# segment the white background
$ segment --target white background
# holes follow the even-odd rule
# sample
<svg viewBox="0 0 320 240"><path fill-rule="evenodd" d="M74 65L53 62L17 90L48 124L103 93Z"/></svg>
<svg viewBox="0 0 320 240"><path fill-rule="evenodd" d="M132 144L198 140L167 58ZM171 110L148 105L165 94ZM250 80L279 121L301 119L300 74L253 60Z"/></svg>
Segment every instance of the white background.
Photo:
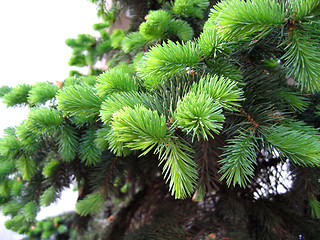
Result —
<svg viewBox="0 0 320 240"><path fill-rule="evenodd" d="M0 86L5 85L15 87L17 84L26 83L32 84L40 81L48 81L52 82L61 81L68 77L69 70L74 69L68 65L68 61L71 55L71 49L65 45L66 38L76 38L78 34L85 33L96 35L98 34L91 28L93 24L100 21L96 16L96 6L87 0L20 0L8 1L0 0ZM21 108L7 108L1 101L0 106L0 137L5 128L19 124L27 115L27 109ZM65 191L62 196L60 203L45 209L39 214L38 219L42 219L74 208L76 198L76 194L71 191ZM21 239L21 236L12 234L11 232L6 231L3 225L5 218L0 216L0 238L3 240Z"/></svg>

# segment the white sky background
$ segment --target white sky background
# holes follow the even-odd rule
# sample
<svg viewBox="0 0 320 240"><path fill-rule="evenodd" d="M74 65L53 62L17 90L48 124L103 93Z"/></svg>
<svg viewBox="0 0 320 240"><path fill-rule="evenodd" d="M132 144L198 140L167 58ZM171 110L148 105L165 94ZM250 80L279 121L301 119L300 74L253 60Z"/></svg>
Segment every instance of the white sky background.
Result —
<svg viewBox="0 0 320 240"><path fill-rule="evenodd" d="M68 61L71 55L71 49L65 45L66 38L76 38L78 34L82 33L97 34L92 28L93 24L99 21L96 15L96 6L87 0L15 0L13 1L0 1L0 85L16 86L17 84L26 83L30 84L41 81L49 81L54 82L64 80L68 75L69 70L73 68L68 66ZM8 109L1 103L0 110L1 114L0 123L0 128L1 132L8 126L15 125L21 122L21 110L12 109Z"/></svg>
<svg viewBox="0 0 320 240"><path fill-rule="evenodd" d="M45 81L55 82L62 81L67 78L70 70L76 68L68 66L68 61L71 56L72 51L65 43L66 38L76 38L78 34L85 33L96 35L98 34L91 28L94 23L100 22L96 15L96 6L87 0L20 0L8 1L0 0L0 86L5 85L14 87L19 84L24 83L32 84L36 82ZM7 108L0 100L0 137L5 128L19 124L27 115L27 109L21 108ZM69 191L62 194L61 201L64 203L47 208L38 214L38 219L42 219L49 215L50 216L55 215L62 211L74 208L76 197L74 193ZM0 233L1 239L6 240L20 239L21 237L5 231L3 226L4 218L0 216Z"/></svg>

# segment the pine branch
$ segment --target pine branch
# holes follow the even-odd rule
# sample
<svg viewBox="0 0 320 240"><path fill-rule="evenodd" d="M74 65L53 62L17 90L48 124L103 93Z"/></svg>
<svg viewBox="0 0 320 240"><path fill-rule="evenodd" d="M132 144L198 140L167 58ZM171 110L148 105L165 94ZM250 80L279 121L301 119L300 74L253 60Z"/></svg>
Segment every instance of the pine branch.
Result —
<svg viewBox="0 0 320 240"><path fill-rule="evenodd" d="M320 202L314 197L313 197L309 199L309 203L311 210L311 216L315 218L320 218Z"/></svg>
<svg viewBox="0 0 320 240"><path fill-rule="evenodd" d="M38 83L34 85L29 92L28 98L28 102L30 106L40 105L45 103L49 100L53 99L55 96L58 89L58 87L52 84L48 83Z"/></svg>
<svg viewBox="0 0 320 240"><path fill-rule="evenodd" d="M117 156L126 156L130 154L131 152L130 148L126 147L124 142L120 141L119 140L118 135L114 132L112 128L111 128L106 136L106 139L108 143L108 147L111 152Z"/></svg>
<svg viewBox="0 0 320 240"><path fill-rule="evenodd" d="M207 29L203 31L197 41L200 48L204 56L215 58L219 55L225 55L231 52L232 51L231 44L227 42L223 41L223 39L219 36L217 28L212 27Z"/></svg>
<svg viewBox="0 0 320 240"><path fill-rule="evenodd" d="M6 228L19 233L22 234L27 232L29 225L25 220L25 216L23 215L16 215L11 219L6 221L4 224Z"/></svg>
<svg viewBox="0 0 320 240"><path fill-rule="evenodd" d="M15 159L19 154L21 150L21 144L17 138L13 135L6 135L5 137L0 139L0 155L3 156L7 157L9 159Z"/></svg>
<svg viewBox="0 0 320 240"><path fill-rule="evenodd" d="M42 174L47 178L48 178L53 175L54 172L56 171L60 164L60 161L57 159L53 159L45 165L42 171Z"/></svg>
<svg viewBox="0 0 320 240"><path fill-rule="evenodd" d="M33 201L28 202L25 206L24 205L23 214L24 216L27 221L34 221L36 217L38 211L38 207L36 203Z"/></svg>
<svg viewBox="0 0 320 240"><path fill-rule="evenodd" d="M249 182L250 178L254 176L254 165L256 165L256 151L257 147L253 132L242 132L233 139L229 141L229 145L227 145L223 154L224 158L218 162L222 165L220 171L223 175L222 174L221 180L226 179L228 186L232 183L234 187L237 183L241 186L245 186Z"/></svg>
<svg viewBox="0 0 320 240"><path fill-rule="evenodd" d="M197 94L200 94L204 92L206 93L216 102L223 108L227 110L232 111L237 110L237 107L241 106L239 102L244 100L243 97L243 90L239 87L237 83L227 78L217 76L217 75L213 76L207 75L207 78L201 78L197 86L195 83L192 90Z"/></svg>
<svg viewBox="0 0 320 240"><path fill-rule="evenodd" d="M31 109L26 120L25 125L29 130L36 134L54 134L57 128L59 128L63 121L63 119L59 111L51 108L33 108L35 109Z"/></svg>
<svg viewBox="0 0 320 240"><path fill-rule="evenodd" d="M320 74L320 59L318 55L318 49L320 41L318 37L315 39L310 38L308 32L301 30L293 30L289 35L288 45L286 48L287 51L283 57L282 57L285 61L285 65L288 69L288 75L293 76L300 86L302 90L313 92L320 89L320 80L319 82Z"/></svg>
<svg viewBox="0 0 320 240"><path fill-rule="evenodd" d="M320 4L318 0L305 0L307 1L291 0L293 1L289 1L289 5L293 14L295 20L297 21L310 20L315 17L318 17L320 13Z"/></svg>
<svg viewBox="0 0 320 240"><path fill-rule="evenodd" d="M168 41L168 43L163 43L162 45L158 45L152 48L145 56L144 61L138 68L138 73L143 79L154 78L152 77L159 78L168 77L174 74L181 73L186 73L189 68L195 68L199 67L204 64L201 63L202 55L200 50L198 46L193 42L189 42L181 44Z"/></svg>
<svg viewBox="0 0 320 240"><path fill-rule="evenodd" d="M16 134L21 143L22 146L25 152L29 153L28 154L36 152L39 147L40 147L42 140L40 137L40 135L38 135L34 132L30 130L26 122L27 121L23 121L19 126L17 126Z"/></svg>
<svg viewBox="0 0 320 240"><path fill-rule="evenodd" d="M58 109L67 114L71 116L82 116L86 118L97 115L99 114L100 106L102 102L102 98L97 95L95 90L90 86L86 84L77 85L66 87L59 91L57 95Z"/></svg>
<svg viewBox="0 0 320 240"><path fill-rule="evenodd" d="M102 153L100 149L98 149L95 143L96 135L96 129L92 128L90 128L83 134L80 141L79 150L79 156L82 162L89 166L91 165L95 165L100 161L101 155Z"/></svg>
<svg viewBox="0 0 320 240"><path fill-rule="evenodd" d="M319 150L320 148L319 135L316 130L307 127L301 128L297 125L288 125L286 126L280 125L270 129L263 133L264 137L273 147L284 159L289 159L293 164L302 166L307 167L307 166L314 167L320 165Z"/></svg>
<svg viewBox="0 0 320 240"><path fill-rule="evenodd" d="M106 137L109 133L111 129L111 126L109 125L103 125L101 128L96 131L95 138L95 144L99 150L103 151L107 150L109 146L109 142L107 141L107 137Z"/></svg>
<svg viewBox="0 0 320 240"><path fill-rule="evenodd" d="M111 43L111 47L115 49L116 48L120 47L122 39L125 37L125 31L121 29L114 29L110 37Z"/></svg>
<svg viewBox="0 0 320 240"><path fill-rule="evenodd" d="M191 195L194 190L197 178L198 178L196 169L195 168L195 163L192 159L191 155L186 153L191 151L191 149L177 139L178 140L172 140L167 143L167 145L159 147L156 151L156 153L159 153L160 164L163 164L163 171L164 177L169 184L169 188L173 196L177 199L183 199Z"/></svg>
<svg viewBox="0 0 320 240"><path fill-rule="evenodd" d="M170 21L168 28L168 33L169 37L172 36L176 36L182 41L187 41L192 40L192 38L194 34L194 32L192 28L187 22L180 19L174 19Z"/></svg>
<svg viewBox="0 0 320 240"><path fill-rule="evenodd" d="M204 140L208 140L208 136L213 137L211 131L215 133L219 133L222 128L222 125L224 121L224 116L221 114L222 110L217 102L216 104L213 99L207 94L203 93L199 94L195 94L194 92L189 92L191 93L186 94L182 99L178 101L174 116L177 122L177 124L182 130L188 134L192 134L192 140L193 142L195 135L199 141L201 135Z"/></svg>
<svg viewBox="0 0 320 240"><path fill-rule="evenodd" d="M152 40L161 39L165 37L167 33L170 22L172 18L172 17L169 12L168 12L164 10L159 10L155 11L151 11L146 17L147 21L142 23L139 27L139 30L145 39Z"/></svg>
<svg viewBox="0 0 320 240"><path fill-rule="evenodd" d="M218 172L220 168L218 161L221 160L222 148L225 144L224 136L223 138L221 135L214 135L214 139L209 139L209 141L203 140L195 143L195 153L194 158L197 164L197 169L199 177L198 182L197 189L192 199L194 201L204 201L206 194L210 194L211 192L219 189L221 184L220 180L219 180L221 176Z"/></svg>
<svg viewBox="0 0 320 240"><path fill-rule="evenodd" d="M4 96L8 93L11 92L12 88L8 86L4 86L0 87L0 98L4 98L2 97Z"/></svg>
<svg viewBox="0 0 320 240"><path fill-rule="evenodd" d="M28 101L28 96L30 89L31 91L31 86L27 84L21 84L16 87L12 89L11 90L11 91L6 93L2 98L3 98L3 101L7 106L8 107L20 106L27 105Z"/></svg>
<svg viewBox="0 0 320 240"><path fill-rule="evenodd" d="M132 77L128 74L122 71L116 70L117 69L112 69L108 71L107 71L99 76L97 82L98 82L96 86L97 94L102 98L104 98L111 94L115 93L124 92L137 91L138 89L138 85L136 79Z"/></svg>
<svg viewBox="0 0 320 240"><path fill-rule="evenodd" d="M157 145L161 145L165 143L170 135L170 131L168 129L166 124L166 120L164 116L160 116L154 111L149 110L142 106L137 105L133 108L125 107L123 108L114 115L112 121L112 130L113 130L118 142L123 142L125 146L133 150L144 150L143 154L148 153L151 149Z"/></svg>
<svg viewBox="0 0 320 240"><path fill-rule="evenodd" d="M58 144L59 148L58 150L62 159L67 162L69 162L73 160L76 156L76 155L78 148L78 138L76 134L76 132L74 128L68 125L62 125L60 135L59 133L58 140Z"/></svg>
<svg viewBox="0 0 320 240"><path fill-rule="evenodd" d="M45 190L40 197L40 204L41 206L46 207L50 205L54 202L55 202L58 196L57 188L56 190L52 185L51 187Z"/></svg>
<svg viewBox="0 0 320 240"><path fill-rule="evenodd" d="M122 92L109 95L103 103L102 102L100 113L101 120L105 123L108 123L111 119L113 114L121 109L126 106L130 107L134 107L135 105L142 104L142 95L137 92L131 91L133 92Z"/></svg>
<svg viewBox="0 0 320 240"><path fill-rule="evenodd" d="M121 43L122 50L126 53L129 53L135 50L142 48L148 44L149 40L144 37L141 32L131 32L125 37L123 39Z"/></svg>
<svg viewBox="0 0 320 240"><path fill-rule="evenodd" d="M203 0L175 0L172 7L172 10L174 14L188 18L198 18L203 19L204 15L204 10L208 7L209 3L209 1Z"/></svg>
<svg viewBox="0 0 320 240"><path fill-rule="evenodd" d="M16 163L17 168L22 172L23 178L25 180L30 180L33 176L35 174L36 168L36 164L34 160L30 156L26 156L22 155L18 160Z"/></svg>
<svg viewBox="0 0 320 240"><path fill-rule="evenodd" d="M79 215L84 216L91 214L97 213L102 208L105 203L105 200L103 196L99 193L92 193L88 195L83 199L81 200L76 203L76 211Z"/></svg>
<svg viewBox="0 0 320 240"><path fill-rule="evenodd" d="M0 182L4 182L7 178L8 176L12 174L15 168L15 163L13 161L7 160L1 160L0 163L1 161L0 168Z"/></svg>
<svg viewBox="0 0 320 240"><path fill-rule="evenodd" d="M19 211L23 208L24 204L22 204L16 200L12 200L8 202L7 203L3 208L2 210L2 214L4 214L6 216L10 215L14 216L18 215Z"/></svg>
<svg viewBox="0 0 320 240"><path fill-rule="evenodd" d="M218 27L222 38L227 40L234 39L244 39L250 35L257 33L262 35L274 28L282 25L285 21L285 12L282 5L273 0L251 0L247 1L239 0L225 0L214 6L213 10L210 16Z"/></svg>
<svg viewBox="0 0 320 240"><path fill-rule="evenodd" d="M284 99L284 100L294 112L303 112L306 110L310 103L309 99L296 92L292 92L284 89L282 90L277 91L277 95Z"/></svg>

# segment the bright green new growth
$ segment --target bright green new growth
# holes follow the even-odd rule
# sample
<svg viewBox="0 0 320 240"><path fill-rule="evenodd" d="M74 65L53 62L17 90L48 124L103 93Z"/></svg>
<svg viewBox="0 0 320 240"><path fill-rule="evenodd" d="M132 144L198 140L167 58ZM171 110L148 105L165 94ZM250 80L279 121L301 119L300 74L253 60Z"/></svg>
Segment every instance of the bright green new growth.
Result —
<svg viewBox="0 0 320 240"><path fill-rule="evenodd" d="M159 152L159 157L161 165L163 165L163 171L164 177L169 184L169 188L172 195L177 199L183 199L188 197L193 193L197 178L198 178L196 169L195 168L196 165L191 156L188 152L193 151L189 147L184 144L177 139L174 139L167 142L167 145L159 147L156 152Z"/></svg>
<svg viewBox="0 0 320 240"><path fill-rule="evenodd" d="M237 0L207 1L201 0L149 1L134 19L128 31L116 29L110 37L107 29L125 9L117 6L107 13L104 8L105 0L90 0L99 4L105 22L93 26L101 33L99 37L83 34L66 42L74 51L69 63L74 66L89 66L89 76L82 76L81 71L72 71L67 79L56 86L49 83L0 88L0 95L8 106L26 105L31 108L27 119L15 128L7 129L0 141L0 202L4 204L3 213L14 217L5 224L10 229L25 233L35 219L39 206L48 206L57 199L61 191L73 181L78 184L79 196L75 211L82 216L96 213L100 210L110 211L116 221L111 221L107 232L116 232L117 237L103 235L94 237L117 239L207 239L216 234L217 238L244 239L278 239L280 229L282 238L319 239L319 222L311 218L320 218L319 168L320 164L319 117L320 61L318 56L320 3L316 1ZM159 227L167 229L167 206L182 214L174 218L183 234L170 233L166 236L160 235ZM48 221L32 233L41 238L53 238L59 231L52 232L54 222ZM62 224L60 232L74 238L75 228ZM158 212L164 217L164 224L157 222ZM101 60L109 61L101 68L96 63ZM286 189L284 193L279 190L282 185ZM298 220L287 223L288 218ZM209 15L208 5L213 6ZM181 200L175 201L168 194ZM149 13L143 21L143 14ZM78 216L81 222L86 219Z"/></svg>
<svg viewBox="0 0 320 240"><path fill-rule="evenodd" d="M52 84L48 83L38 83L34 85L29 92L28 98L28 102L30 106L32 106L44 104L49 100L53 99L57 93L58 87Z"/></svg>
<svg viewBox="0 0 320 240"><path fill-rule="evenodd" d="M237 83L227 78L216 76L218 75L212 76L209 75L205 78L201 78L198 84L194 84L192 90L197 94L206 93L217 103L226 110L233 111L237 111L237 108L241 107L240 102L244 100L243 97L243 90L239 87Z"/></svg>
<svg viewBox="0 0 320 240"><path fill-rule="evenodd" d="M35 134L54 134L57 128L59 128L63 121L63 119L60 112L57 110L49 108L35 108L30 110L30 112L26 120L25 125L29 130Z"/></svg>
<svg viewBox="0 0 320 240"><path fill-rule="evenodd" d="M14 135L6 135L4 138L0 139L0 153L1 155L12 159L16 157L21 149L21 144L18 140Z"/></svg>
<svg viewBox="0 0 320 240"><path fill-rule="evenodd" d="M21 193L24 186L23 180L22 182L20 179L16 179L18 180L15 180L11 186L11 190L10 193L14 196L19 196Z"/></svg>
<svg viewBox="0 0 320 240"><path fill-rule="evenodd" d="M138 84L135 78L134 78L128 74L122 71L114 69L112 69L105 72L99 76L97 82L96 87L97 93L101 98L105 98L109 95L113 93L136 91L138 90Z"/></svg>
<svg viewBox="0 0 320 240"><path fill-rule="evenodd" d="M169 12L162 10L158 10L156 11L151 11L146 17L147 21L142 23L139 28L139 30L144 37L145 38L149 40L154 39L160 39L166 36L169 26L170 22L172 19L172 17Z"/></svg>
<svg viewBox="0 0 320 240"><path fill-rule="evenodd" d="M274 28L279 26L284 23L286 15L283 9L282 5L273 0L251 0L247 1L239 0L225 0L215 6L210 16L213 20L218 28L219 33L223 39L229 40L230 39L244 39L253 34L257 33L262 35Z"/></svg>
<svg viewBox="0 0 320 240"><path fill-rule="evenodd" d="M125 146L133 150L144 150L143 154L148 153L153 147L157 145L161 145L165 144L168 140L170 133L168 128L166 124L166 120L164 116L160 116L154 111L149 110L142 106L137 105L134 108L126 107L123 108L114 114L111 126L117 140L118 141L123 142Z"/></svg>
<svg viewBox="0 0 320 240"><path fill-rule="evenodd" d="M11 107L19 105L26 105L28 101L28 94L32 87L30 85L26 84L21 84L7 92L3 97L3 102L9 107Z"/></svg>
<svg viewBox="0 0 320 240"><path fill-rule="evenodd" d="M120 47L122 39L125 37L125 32L124 30L116 29L115 29L111 35L110 38L111 42L111 46L112 48L116 48Z"/></svg>
<svg viewBox="0 0 320 240"><path fill-rule="evenodd" d="M300 21L312 19L319 15L320 11L320 2L317 0L305 0L307 1L291 0L290 3L291 10L294 14L294 18L298 21Z"/></svg>
<svg viewBox="0 0 320 240"><path fill-rule="evenodd" d="M138 75L144 79L161 78L166 78L174 74L183 74L187 73L188 69L200 67L202 58L201 52L199 48L195 43L190 41L186 43L175 43L169 40L168 43L163 43L162 45L158 45L154 47L148 52L146 54L141 65L137 68ZM159 83L156 81L155 85Z"/></svg>
<svg viewBox="0 0 320 240"><path fill-rule="evenodd" d="M87 118L93 116L98 115L102 101L102 98L98 96L95 90L90 86L86 84L81 84L83 85L78 85L70 86L59 91L57 95L58 109L67 115L74 116L80 116Z"/></svg>
<svg viewBox="0 0 320 240"><path fill-rule="evenodd" d="M174 38L175 34L180 40L185 41L191 40L194 34L192 27L185 21L184 21L180 19L174 19L170 21L168 28L168 32L169 36L173 36Z"/></svg>
<svg viewBox="0 0 320 240"><path fill-rule="evenodd" d="M138 104L143 104L143 103L148 97L149 96L141 92L141 94L137 92L132 91L130 92L121 92L109 95L103 103L102 102L100 113L101 119L104 123L108 123L111 119L113 114L122 108L126 106L133 107Z"/></svg>
<svg viewBox="0 0 320 240"><path fill-rule="evenodd" d="M2 212L5 216L10 215L14 216L18 214L18 212L22 209L24 205L18 202L13 200L14 201L10 201L3 207Z"/></svg>
<svg viewBox="0 0 320 240"><path fill-rule="evenodd" d="M217 55L226 54L230 52L231 50L231 46L220 37L216 28L210 28L203 31L198 39L198 44L200 48L203 55L207 57L211 57L215 58Z"/></svg>
<svg viewBox="0 0 320 240"><path fill-rule="evenodd" d="M139 30L144 39L151 41L159 40L161 39L165 39L169 36L177 36L181 40L185 41L190 40L193 36L193 30L191 26L186 22L180 19L174 19L168 11L162 10L158 10L156 11L151 11L146 17L146 22L144 22L140 25Z"/></svg>
<svg viewBox="0 0 320 240"><path fill-rule="evenodd" d="M121 45L122 49L124 52L128 53L134 50L139 49L145 46L149 41L149 40L145 38L141 32L132 32L130 33L122 39Z"/></svg>
<svg viewBox="0 0 320 240"><path fill-rule="evenodd" d="M17 215L10 219L5 222L4 224L6 228L11 230L14 231L19 232L17 233L23 234L26 229L28 229L28 225L26 221L25 216L21 214L22 215Z"/></svg>
<svg viewBox="0 0 320 240"><path fill-rule="evenodd" d="M196 95L194 92L190 92L178 101L176 110L174 116L177 121L177 125L184 131L188 134L192 133L192 140L196 136L199 141L201 137L205 140L208 140L208 136L214 138L211 131L218 134L222 128L223 123L225 118L222 114L222 110L218 104L214 102L214 101L209 95L204 93Z"/></svg>
<svg viewBox="0 0 320 240"><path fill-rule="evenodd" d="M203 0L176 0L173 5L172 10L174 14L180 15L187 18L189 17L193 17L202 19L204 17L203 14L204 10L208 7L209 3L209 1Z"/></svg>

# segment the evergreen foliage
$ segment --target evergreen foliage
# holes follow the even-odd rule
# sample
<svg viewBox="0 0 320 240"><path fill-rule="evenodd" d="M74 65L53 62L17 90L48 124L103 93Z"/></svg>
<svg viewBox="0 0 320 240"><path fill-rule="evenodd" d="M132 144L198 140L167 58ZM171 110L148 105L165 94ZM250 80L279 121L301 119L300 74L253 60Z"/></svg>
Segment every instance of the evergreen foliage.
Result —
<svg viewBox="0 0 320 240"><path fill-rule="evenodd" d="M45 104L48 100L50 100L54 98L58 89L58 87L52 84L48 83L38 83L33 86L28 95L28 102L30 106Z"/></svg>
<svg viewBox="0 0 320 240"><path fill-rule="evenodd" d="M23 84L13 88L1 86L0 95L7 107L24 106L31 108L28 117L18 126L6 130L0 141L0 202L3 214L12 217L5 224L8 229L29 235L26 239L250 239L320 239L320 197L319 92L320 84L319 37L320 1L231 0L213 1L196 0L114 1L111 9L107 9L105 0L90 0L98 6L98 14L103 20L93 28L101 34L96 37L80 33L76 39L67 39L66 43L73 51L69 64L80 67L85 66L90 70L87 76L74 71L65 80L54 85L50 83ZM66 214L64 219L35 221L38 210L56 201L63 189L68 187L75 182L79 196L75 214ZM109 29L129 9L136 14L129 30L115 29L111 35ZM108 62L101 69L96 63L101 60Z"/></svg>

